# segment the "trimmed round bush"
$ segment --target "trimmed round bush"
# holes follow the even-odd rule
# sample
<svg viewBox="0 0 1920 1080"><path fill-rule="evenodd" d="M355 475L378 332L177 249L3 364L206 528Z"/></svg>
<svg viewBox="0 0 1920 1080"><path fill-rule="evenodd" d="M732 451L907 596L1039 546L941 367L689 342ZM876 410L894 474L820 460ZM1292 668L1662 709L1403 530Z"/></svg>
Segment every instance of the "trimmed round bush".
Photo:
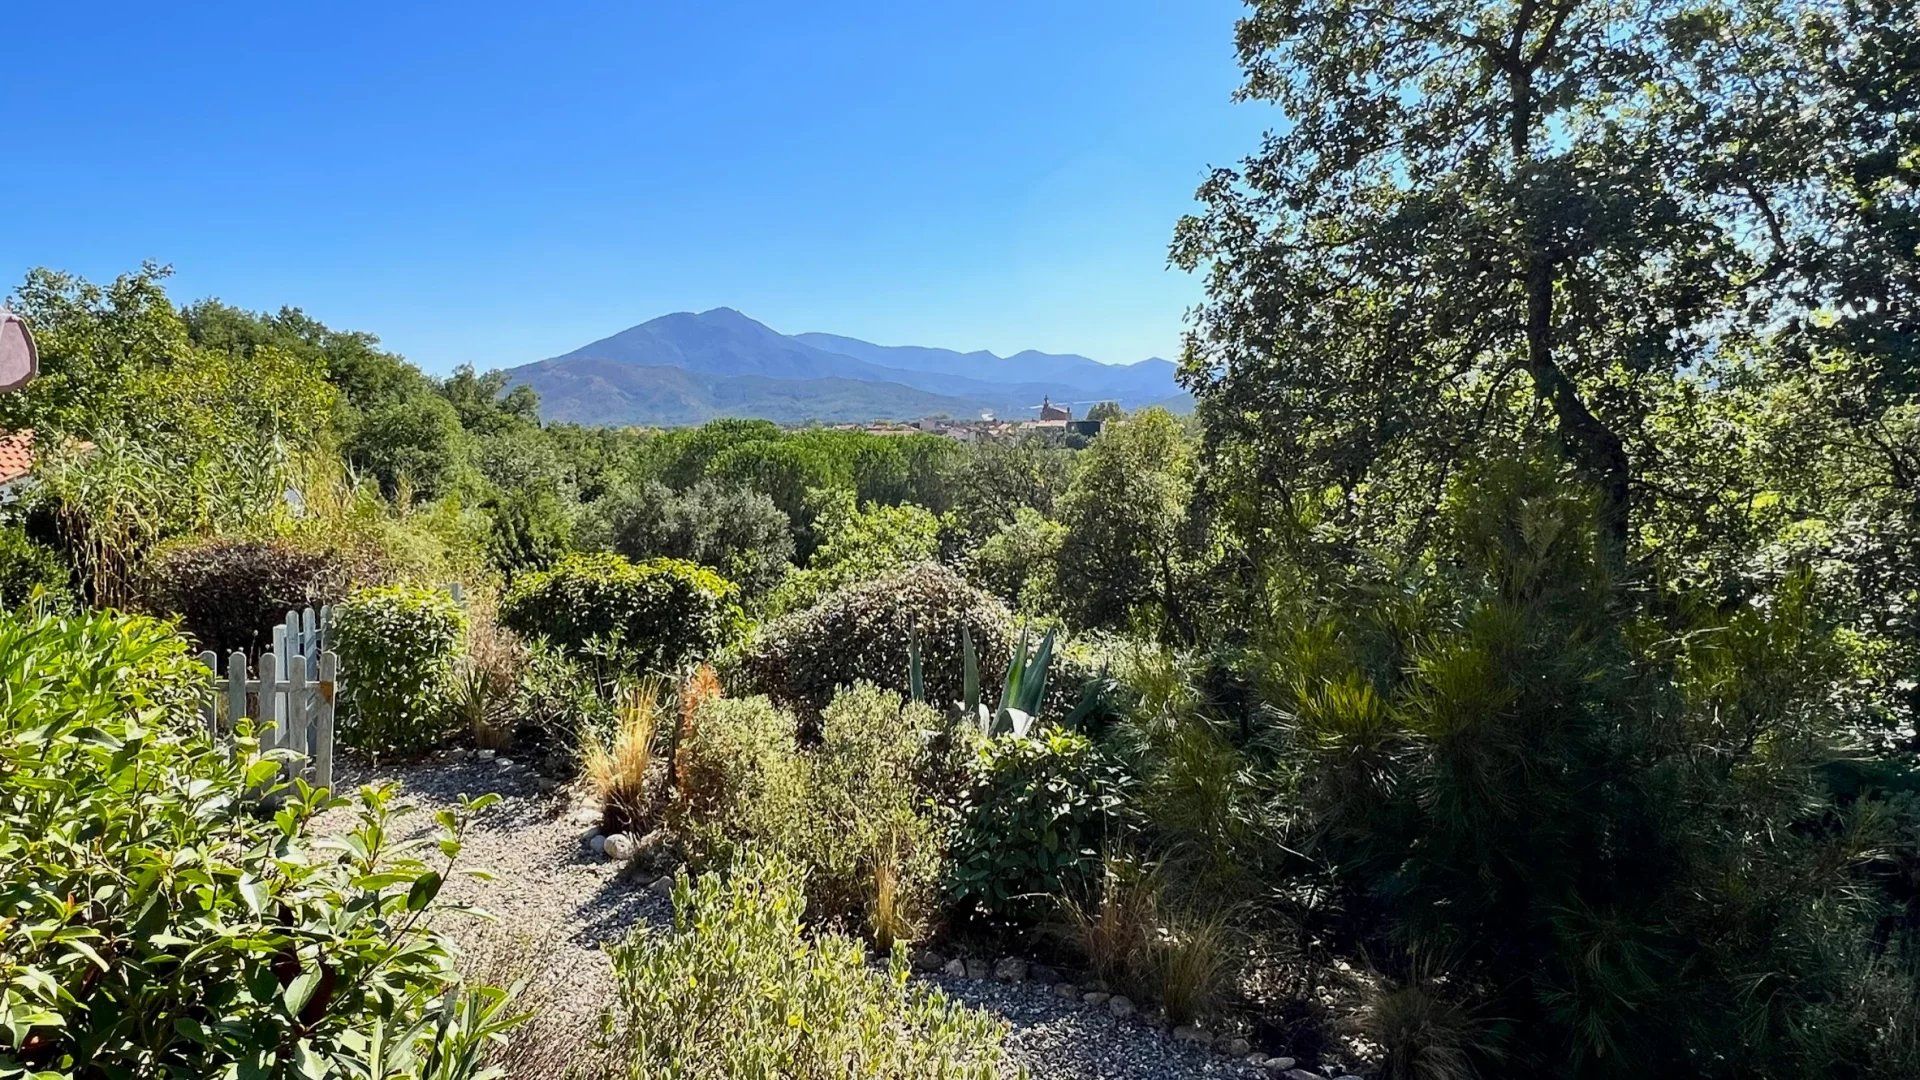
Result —
<svg viewBox="0 0 1920 1080"><path fill-rule="evenodd" d="M675 671L719 648L737 633L742 618L736 586L714 572L689 561L661 558L635 563L617 554L570 555L551 568L522 576L508 592L500 607L501 622L524 635L543 637L570 654L582 655L592 646L613 645L625 666L635 670Z"/></svg>
<svg viewBox="0 0 1920 1080"><path fill-rule="evenodd" d="M909 639L918 630L928 699L937 705L960 700L963 691L962 630L970 634L978 656L983 685L997 686L1012 650L1012 617L1002 603L940 564L928 562L837 590L812 607L769 623L741 656L741 672L759 691L808 716L817 715L832 700L837 689L862 680L903 693L909 690Z"/></svg>
<svg viewBox="0 0 1920 1080"><path fill-rule="evenodd" d="M234 650L261 651L267 646L272 630L290 610L338 602L362 573L338 552L282 538L207 537L178 542L159 550L148 562L148 606L157 613L180 615L183 626L201 646L224 656Z"/></svg>
<svg viewBox="0 0 1920 1080"><path fill-rule="evenodd" d="M466 626L466 615L446 592L415 586L398 585L370 588L355 593L333 608L333 643L339 658L347 708L340 738L344 744L365 750L413 755L434 747L447 735L449 725L448 688Z"/></svg>

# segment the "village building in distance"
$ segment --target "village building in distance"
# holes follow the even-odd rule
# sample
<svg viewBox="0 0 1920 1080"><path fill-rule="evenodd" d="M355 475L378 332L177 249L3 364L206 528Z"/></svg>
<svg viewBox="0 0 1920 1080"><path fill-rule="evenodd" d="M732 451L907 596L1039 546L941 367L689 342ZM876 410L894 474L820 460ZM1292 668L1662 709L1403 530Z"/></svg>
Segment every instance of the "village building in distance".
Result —
<svg viewBox="0 0 1920 1080"><path fill-rule="evenodd" d="M925 417L914 421L879 421L862 424L835 424L838 430L858 430L877 435L939 434L962 442L1027 434L1056 434L1065 439L1091 439L1102 429L1102 420L1074 420L1070 406L1043 399L1033 419L1004 420L985 412L976 419L963 419L944 416Z"/></svg>

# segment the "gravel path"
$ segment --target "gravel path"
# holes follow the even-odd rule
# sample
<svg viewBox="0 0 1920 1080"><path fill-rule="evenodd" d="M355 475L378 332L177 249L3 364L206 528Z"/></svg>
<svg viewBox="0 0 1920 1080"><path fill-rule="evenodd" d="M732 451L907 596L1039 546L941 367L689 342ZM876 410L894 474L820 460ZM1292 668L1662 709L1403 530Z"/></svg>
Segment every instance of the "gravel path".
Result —
<svg viewBox="0 0 1920 1080"><path fill-rule="evenodd" d="M504 800L470 825L460 865L492 870L495 879L483 882L457 874L442 888L442 898L485 909L493 921L460 914L443 915L441 925L469 950L522 973L542 957L551 957L540 1007L549 1031L578 1033L577 1046L594 1027L601 1006L612 994L611 966L601 948L643 922L665 926L671 915L670 903L589 851L581 841L588 826L568 795L519 765L499 760L459 759L377 769L344 765L336 782L342 791L376 779L398 781L406 806L390 825L396 835L409 838L433 832L432 812L457 803L458 796L498 792ZM1105 1007L1057 997L1048 986L1032 982L1008 983L934 974L921 976L955 998L1004 1018L1013 1027L1008 1042L1013 1057L1037 1080L1170 1080L1188 1077L1267 1077L1267 1071L1179 1041L1137 1020L1113 1018ZM336 811L315 822L321 831L344 829L347 817Z"/></svg>

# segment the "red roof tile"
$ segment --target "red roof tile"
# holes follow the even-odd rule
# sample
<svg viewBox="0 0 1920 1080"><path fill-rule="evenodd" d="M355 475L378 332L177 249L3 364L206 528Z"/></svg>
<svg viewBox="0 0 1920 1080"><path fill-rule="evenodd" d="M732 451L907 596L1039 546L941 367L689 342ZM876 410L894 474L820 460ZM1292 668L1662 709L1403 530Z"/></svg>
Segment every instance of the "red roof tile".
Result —
<svg viewBox="0 0 1920 1080"><path fill-rule="evenodd" d="M0 485L7 484L29 475L33 468L33 433L30 428L14 433L0 433Z"/></svg>

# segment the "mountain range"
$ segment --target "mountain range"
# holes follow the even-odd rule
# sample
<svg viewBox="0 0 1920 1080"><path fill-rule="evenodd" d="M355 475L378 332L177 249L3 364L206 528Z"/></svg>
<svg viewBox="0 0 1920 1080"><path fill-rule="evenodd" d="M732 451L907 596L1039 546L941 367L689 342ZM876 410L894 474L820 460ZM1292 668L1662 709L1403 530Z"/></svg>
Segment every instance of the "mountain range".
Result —
<svg viewBox="0 0 1920 1080"><path fill-rule="evenodd" d="M546 420L607 425L686 425L721 417L758 417L785 423L902 420L941 415L970 419L988 412L1005 420L1032 416L1043 399L1070 406L1080 416L1095 401L1113 400L1128 409L1155 404L1183 410L1191 404L1175 380L1175 364L1157 357L1126 365L1106 365L1083 356L1025 351L1009 356L914 346L887 346L827 333L782 334L730 308L664 315L558 356L508 370L509 385L528 385L539 394L542 415Z"/></svg>

